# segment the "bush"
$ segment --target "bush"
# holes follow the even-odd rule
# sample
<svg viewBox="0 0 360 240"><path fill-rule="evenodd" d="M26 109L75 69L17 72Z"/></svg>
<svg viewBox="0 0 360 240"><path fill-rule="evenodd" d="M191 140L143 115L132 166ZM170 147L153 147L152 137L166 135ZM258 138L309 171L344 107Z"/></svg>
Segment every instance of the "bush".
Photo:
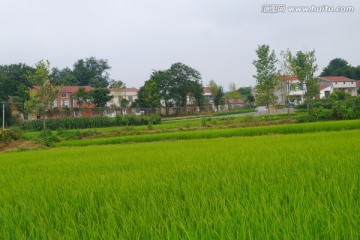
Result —
<svg viewBox="0 0 360 240"><path fill-rule="evenodd" d="M54 146L52 145L56 142L59 142L59 138L52 133L51 130L47 129L46 129L40 133L39 138L39 139L44 145L49 146Z"/></svg>
<svg viewBox="0 0 360 240"><path fill-rule="evenodd" d="M14 129L6 129L4 130L0 130L0 142L7 142L19 140L22 136L22 132Z"/></svg>

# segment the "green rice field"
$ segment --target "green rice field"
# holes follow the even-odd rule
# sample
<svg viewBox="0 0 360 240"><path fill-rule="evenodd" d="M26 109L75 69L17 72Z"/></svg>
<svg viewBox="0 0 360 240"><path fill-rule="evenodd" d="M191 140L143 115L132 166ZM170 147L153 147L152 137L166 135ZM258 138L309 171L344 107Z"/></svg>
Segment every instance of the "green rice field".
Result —
<svg viewBox="0 0 360 240"><path fill-rule="evenodd" d="M46 150L6 153L0 153L0 239L360 239L360 130L343 130L280 134L247 137L235 136L225 138L220 135L205 139L171 140L130 144L93 145L81 147L59 147Z"/></svg>

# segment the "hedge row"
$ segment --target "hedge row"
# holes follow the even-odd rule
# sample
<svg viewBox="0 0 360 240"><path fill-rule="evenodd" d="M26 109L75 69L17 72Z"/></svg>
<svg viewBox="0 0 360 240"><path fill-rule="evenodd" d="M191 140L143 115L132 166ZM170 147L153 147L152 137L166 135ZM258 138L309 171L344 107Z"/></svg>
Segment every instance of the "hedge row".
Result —
<svg viewBox="0 0 360 240"><path fill-rule="evenodd" d="M119 115L115 117L88 117L68 118L46 119L46 128L51 130L66 129L77 129L98 128L102 127L123 126L136 126L154 124L158 124L162 121L159 115L145 116L137 116L133 114L128 115ZM42 119L26 121L20 122L20 129L27 131L39 131L43 129L43 123Z"/></svg>

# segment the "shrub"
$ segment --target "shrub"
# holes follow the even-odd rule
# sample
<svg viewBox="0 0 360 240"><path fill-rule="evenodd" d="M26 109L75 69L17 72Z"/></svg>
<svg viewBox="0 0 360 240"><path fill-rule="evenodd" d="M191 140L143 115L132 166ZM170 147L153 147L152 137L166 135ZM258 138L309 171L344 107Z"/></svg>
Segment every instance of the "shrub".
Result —
<svg viewBox="0 0 360 240"><path fill-rule="evenodd" d="M19 140L22 136L22 132L14 129L6 129L4 130L0 130L0 142L7 142Z"/></svg>

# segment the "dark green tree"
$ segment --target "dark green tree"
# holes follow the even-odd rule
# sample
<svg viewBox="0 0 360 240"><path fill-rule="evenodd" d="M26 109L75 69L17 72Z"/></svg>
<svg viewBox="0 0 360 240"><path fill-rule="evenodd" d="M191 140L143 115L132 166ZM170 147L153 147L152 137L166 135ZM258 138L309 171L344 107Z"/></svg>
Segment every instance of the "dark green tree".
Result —
<svg viewBox="0 0 360 240"><path fill-rule="evenodd" d="M190 98L194 97L199 106L202 102L202 95L203 89L201 81L201 77L200 73L196 70L182 63L176 63L171 65L170 69L167 70L169 78L168 79L170 88L170 92L171 98L174 102L175 106L178 108L186 106L188 97Z"/></svg>
<svg viewBox="0 0 360 240"><path fill-rule="evenodd" d="M96 106L97 107L103 108L106 106L107 102L111 100L114 97L108 94L110 94L110 90L105 88L100 88L98 89L94 89L94 90L90 92L92 100L92 101Z"/></svg>
<svg viewBox="0 0 360 240"><path fill-rule="evenodd" d="M87 91L86 90L86 89L82 87L78 87L80 88L73 94L74 101L75 100L79 107L79 108L83 107L83 104L86 103L90 103L92 96L91 92ZM79 112L80 116L81 114L81 109Z"/></svg>
<svg viewBox="0 0 360 240"><path fill-rule="evenodd" d="M140 87L139 91L138 92L138 98L136 101L139 107L144 108L149 109L156 108L160 107L160 102L161 98L160 96L158 84L155 80L151 79L145 82L144 86Z"/></svg>
<svg viewBox="0 0 360 240"><path fill-rule="evenodd" d="M341 58L336 58L332 60L331 60L327 67L324 68L320 75L321 76L343 76L351 78L353 77L353 67L345 60Z"/></svg>
<svg viewBox="0 0 360 240"><path fill-rule="evenodd" d="M211 93L213 101L213 103L217 111L221 110L219 108L220 105L224 104L224 92L223 87L218 85L214 80L211 80L209 84L209 86Z"/></svg>
<svg viewBox="0 0 360 240"><path fill-rule="evenodd" d="M108 86L110 81L109 77L109 73L107 71L111 68L107 60L101 59L96 59L95 57L92 57L84 59L86 60L81 59L77 61L74 65L73 74L75 77L79 86L84 86L89 85L95 88L104 88Z"/></svg>
<svg viewBox="0 0 360 240"><path fill-rule="evenodd" d="M75 86L79 85L79 83L72 70L68 68L65 68L61 70L57 68L52 68L50 75L51 82L55 85L60 86Z"/></svg>

